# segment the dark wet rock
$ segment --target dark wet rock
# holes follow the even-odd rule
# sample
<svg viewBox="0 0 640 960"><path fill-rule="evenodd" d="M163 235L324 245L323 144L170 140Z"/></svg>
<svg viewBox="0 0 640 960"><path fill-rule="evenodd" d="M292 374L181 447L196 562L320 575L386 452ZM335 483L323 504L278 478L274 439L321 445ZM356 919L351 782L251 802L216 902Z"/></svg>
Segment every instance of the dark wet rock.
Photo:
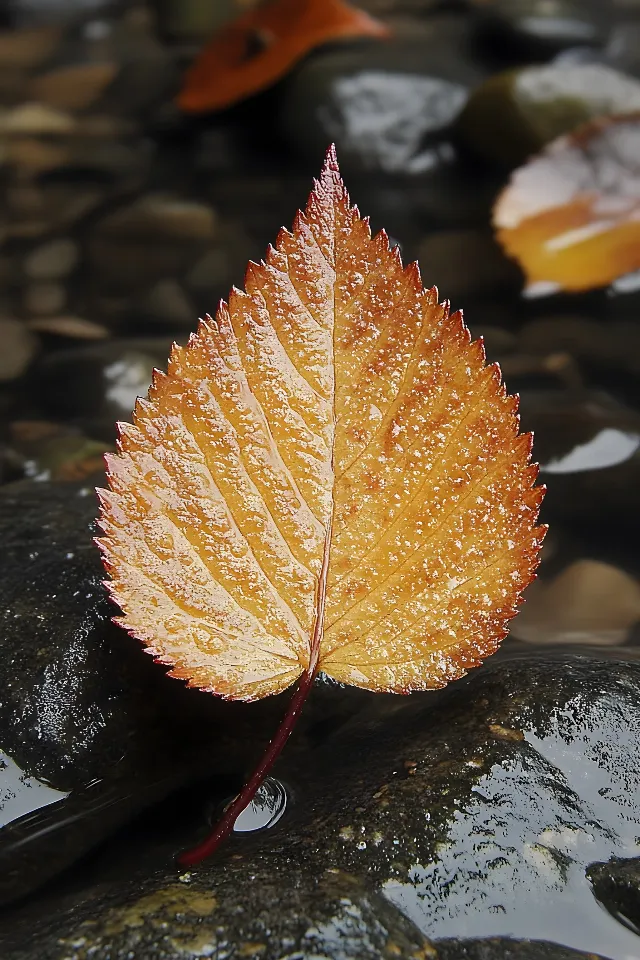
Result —
<svg viewBox="0 0 640 960"><path fill-rule="evenodd" d="M612 537L619 536L621 530L637 527L640 484L640 416L634 411L615 402L605 394L590 392L576 396L573 392L547 391L526 391L521 394L522 429L533 430L535 435L533 458L542 465L541 478L549 486L542 511L546 519L588 525L592 531L598 528L608 530Z"/></svg>
<svg viewBox="0 0 640 960"><path fill-rule="evenodd" d="M474 940L452 940L442 941L436 944L436 960L606 960L591 952L578 951L541 940L514 940L510 938L485 938Z"/></svg>
<svg viewBox="0 0 640 960"><path fill-rule="evenodd" d="M72 147L68 142L52 141L44 138L12 137L7 142L4 148L4 158L6 166L13 172L19 173L20 178L27 179L35 178L49 171L69 166L72 159Z"/></svg>
<svg viewBox="0 0 640 960"><path fill-rule="evenodd" d="M116 340L60 350L45 356L36 371L36 384L43 408L54 415L73 419L79 422L102 421L113 424L118 420L129 420L137 396L146 396L154 367L165 369L171 342L169 337L158 339L142 339Z"/></svg>
<svg viewBox="0 0 640 960"><path fill-rule="evenodd" d="M206 885L170 881L132 898L127 906L116 905L107 911L106 930L100 925L88 937L82 924L76 946L63 934L58 945L41 955L46 960L71 955L76 960L86 960L89 947L100 960L108 956L122 960L125 948L138 957L153 956L161 960L214 956L231 947L237 957L320 957L329 960L375 960L398 957L408 960L437 960L437 955L428 940L380 895L371 894L364 883L352 875L335 872L321 874L313 889L309 889L304 870L289 865L285 877L261 875L248 883L243 905L235 908L239 919L230 942L227 909L220 910L220 899L230 902L238 892L235 883L249 880L233 869L215 893ZM276 907L282 895L283 880L287 891L286 909L282 912ZM21 950L7 954L7 959L16 960L24 955Z"/></svg>
<svg viewBox="0 0 640 960"><path fill-rule="evenodd" d="M519 165L553 139L571 130L581 123L600 115L608 115L640 109L640 82L608 67L596 64L578 65L551 65L525 67L493 76L476 89L459 117L458 128L461 138L474 152L498 165L511 167Z"/></svg>
<svg viewBox="0 0 640 960"><path fill-rule="evenodd" d="M59 846L54 850L51 866L54 872L92 845L140 805L162 795L185 775L181 763L153 745L152 731L144 732L149 702L136 675L134 657L129 663L109 638L120 639L110 625L110 611L103 586L101 565L91 539L97 502L91 488L74 489L65 484L44 487L36 484L5 488L0 496L4 559L1 585L3 617L1 640L3 664L0 730L2 747L19 769L60 791L71 791L70 798L31 816L31 823L4 827L0 833L0 858L4 858L2 898L9 896L14 882L18 891L45 880L47 873L28 841L40 828L60 826ZM26 838L27 844L8 858L6 849ZM32 809L27 796L25 810ZM152 743L143 745L148 734Z"/></svg>
<svg viewBox="0 0 640 960"><path fill-rule="evenodd" d="M97 501L91 486L24 482L4 487L0 493L3 562L0 572L0 747L10 761L0 775L18 795L14 800L25 815L0 829L0 901L17 898L46 881L142 810L185 783L216 774L216 791L231 791L265 745L287 698L271 698L256 704L228 703L192 690L171 679L140 650L137 643L110 622L113 612L102 583L104 574L94 542ZM355 710L353 698L340 705L308 715L310 724ZM40 784L69 796L41 809ZM317 702L332 700L331 691L324 687Z"/></svg>
<svg viewBox="0 0 640 960"><path fill-rule="evenodd" d="M488 229L469 229L465 230L450 230L433 233L423 239L418 248L418 256L423 280L427 286L436 284L441 298L450 299L454 308L464 307L475 298L515 293L522 285L522 275L513 262L507 259Z"/></svg>
<svg viewBox="0 0 640 960"><path fill-rule="evenodd" d="M82 885L14 911L2 928L3 958L21 960L36 949L40 959L119 960L132 955L174 960L226 952L229 956L358 958L403 956L432 960L592 957L597 954L619 960L636 954L639 941L631 931L597 907L584 874L590 864L634 854L640 821L637 799L640 782L640 664L563 655L545 659L523 658L494 664L441 694L417 695L379 713L375 696L369 716L345 727L305 758L283 759L276 773L293 798L290 808L272 829L253 835L235 836L215 858L180 876L161 865L187 840L188 829L150 844L151 851L111 862L104 876L94 872L93 886Z"/></svg>
<svg viewBox="0 0 640 960"><path fill-rule="evenodd" d="M142 197L133 203L110 214L97 224L89 243L89 258L99 283L110 291L143 288L155 281L176 275L189 267L216 236L216 214L209 205L201 202L155 194Z"/></svg>
<svg viewBox="0 0 640 960"><path fill-rule="evenodd" d="M492 205L501 186L499 179L480 170L474 165L469 166L455 161L450 164L446 164L421 178L414 191L408 197L413 213L413 217L429 228L443 227L450 228L457 227L484 226L490 221Z"/></svg>
<svg viewBox="0 0 640 960"><path fill-rule="evenodd" d="M480 16L479 25L483 38L509 55L515 52L529 59L546 58L568 47L600 47L606 44L611 27L612 15L610 5L599 0L556 0L551 4L546 0L491 0L478 4Z"/></svg>
<svg viewBox="0 0 640 960"><path fill-rule="evenodd" d="M16 380L27 370L37 351L37 339L23 322L9 318L0 318L0 343L3 347L0 351L0 382Z"/></svg>
<svg viewBox="0 0 640 960"><path fill-rule="evenodd" d="M464 30L446 21L441 28L434 26L433 34L418 41L394 41L362 44L351 48L317 53L303 63L286 84L281 119L283 129L293 148L317 163L329 142L335 142L343 169L355 173L378 171L400 174L418 174L446 162L452 153L447 141L452 125L466 102L470 88L481 79L482 73L463 56Z"/></svg>
<svg viewBox="0 0 640 960"><path fill-rule="evenodd" d="M625 859L615 858L605 863L590 865L587 875L592 885L595 897L615 918L625 923L635 932L640 934L640 857Z"/></svg>

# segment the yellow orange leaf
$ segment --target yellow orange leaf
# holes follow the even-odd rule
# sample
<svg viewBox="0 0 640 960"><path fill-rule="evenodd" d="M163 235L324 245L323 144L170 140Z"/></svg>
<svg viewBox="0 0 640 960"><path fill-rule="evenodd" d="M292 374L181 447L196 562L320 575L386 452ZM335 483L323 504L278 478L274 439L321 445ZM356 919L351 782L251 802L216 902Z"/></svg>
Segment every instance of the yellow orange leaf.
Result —
<svg viewBox="0 0 640 960"><path fill-rule="evenodd" d="M510 183L497 200L494 212L494 223L498 238L507 254L518 260L526 274L530 289L580 291L608 285L619 277L640 270L640 113L599 119L582 126L571 134L558 139L513 175Z"/></svg>
<svg viewBox="0 0 640 960"><path fill-rule="evenodd" d="M543 490L533 486L538 468L529 464L531 436L518 433L517 399L506 394L497 366L486 366L482 343L472 341L460 315L438 303L436 288L424 290L415 263L405 268L383 232L374 237L348 199L331 150L319 181L290 233L284 229L262 263L248 265L245 292L235 288L214 319L207 317L185 347L174 345L166 374L156 372L148 399L137 402L133 425L120 425L119 453L108 456L109 490L102 491L101 543L113 597L124 612L120 621L175 676L227 698L252 699L275 693L319 669L336 680L377 691L405 692L443 686L495 651L535 570L543 529L535 526Z"/></svg>
<svg viewBox="0 0 640 960"><path fill-rule="evenodd" d="M340 0L269 0L220 29L201 52L187 73L177 101L183 111L196 113L220 110L270 86L287 73L289 69L312 49L327 42L360 37L384 37L390 33L387 27L364 12Z"/></svg>

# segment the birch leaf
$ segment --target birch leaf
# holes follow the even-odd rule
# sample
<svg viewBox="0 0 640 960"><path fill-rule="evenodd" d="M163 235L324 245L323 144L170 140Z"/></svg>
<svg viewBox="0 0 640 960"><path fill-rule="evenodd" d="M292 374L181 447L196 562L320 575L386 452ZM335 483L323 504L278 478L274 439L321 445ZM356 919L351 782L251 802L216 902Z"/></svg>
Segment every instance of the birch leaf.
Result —
<svg viewBox="0 0 640 960"><path fill-rule="evenodd" d="M332 149L306 206L260 264L249 263L245 290L234 289L215 317L205 317L186 347L173 346L166 374L156 371L148 398L137 402L132 425L120 424L119 453L108 456L109 489L102 491L101 546L113 596L123 613L120 621L172 675L223 697L249 700L276 693L319 670L340 682L378 691L406 692L444 686L496 650L518 605L521 591L532 579L544 530L535 524L543 489L534 485L538 467L529 464L532 436L519 434L517 399L506 394L497 365L486 366L481 341L472 342L460 314L439 303L436 288L424 289L416 263L405 267L383 232L372 238L368 223L349 203Z"/></svg>

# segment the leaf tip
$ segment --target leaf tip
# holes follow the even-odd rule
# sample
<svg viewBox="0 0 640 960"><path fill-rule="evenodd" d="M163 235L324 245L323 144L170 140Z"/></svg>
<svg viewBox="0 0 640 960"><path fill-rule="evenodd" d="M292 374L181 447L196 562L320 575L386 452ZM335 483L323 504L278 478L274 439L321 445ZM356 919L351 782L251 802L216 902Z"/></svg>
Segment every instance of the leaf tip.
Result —
<svg viewBox="0 0 640 960"><path fill-rule="evenodd" d="M315 182L316 190L334 197L339 197L341 200L348 201L347 192L340 173L335 144L331 144L326 151L324 162L321 170L319 180Z"/></svg>
<svg viewBox="0 0 640 960"><path fill-rule="evenodd" d="M327 173L333 173L339 176L340 174L335 143L331 143L327 149L325 155L324 166L323 164L322 174Z"/></svg>

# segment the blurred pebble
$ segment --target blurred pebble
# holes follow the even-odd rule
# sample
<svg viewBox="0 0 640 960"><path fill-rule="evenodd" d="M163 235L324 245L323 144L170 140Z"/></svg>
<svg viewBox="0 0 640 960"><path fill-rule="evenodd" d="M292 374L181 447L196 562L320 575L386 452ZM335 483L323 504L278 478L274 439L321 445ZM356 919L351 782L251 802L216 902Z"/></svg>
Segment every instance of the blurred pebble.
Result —
<svg viewBox="0 0 640 960"><path fill-rule="evenodd" d="M24 271L26 276L33 280L57 280L67 277L75 268L79 259L79 252L77 244L69 238L59 238L37 247L24 259Z"/></svg>
<svg viewBox="0 0 640 960"><path fill-rule="evenodd" d="M131 238L148 241L157 238L168 238L180 241L209 241L216 236L217 219L214 211L207 203L160 194L148 194L141 197L133 203L110 214L98 223L96 230L97 235L125 240Z"/></svg>
<svg viewBox="0 0 640 960"><path fill-rule="evenodd" d="M114 287L121 290L141 290L158 281L181 273L197 260L203 248L211 243L217 232L217 218L214 209L206 203L161 195L149 194L107 216L96 224L89 242L88 253L98 283L112 292Z"/></svg>
<svg viewBox="0 0 640 960"><path fill-rule="evenodd" d="M458 129L462 140L478 155L501 166L515 167L555 138L568 132L581 123L597 116L640 110L640 81L600 64L531 66L494 75L474 91L459 118Z"/></svg>
<svg viewBox="0 0 640 960"><path fill-rule="evenodd" d="M35 177L50 170L68 165L71 159L71 154L67 144L49 142L33 137L14 137L7 142L5 150L5 160L8 166L19 168L26 178Z"/></svg>
<svg viewBox="0 0 640 960"><path fill-rule="evenodd" d="M36 68L54 53L62 38L62 31L56 27L43 27L30 29L0 31L0 63L4 66L29 70Z"/></svg>
<svg viewBox="0 0 640 960"><path fill-rule="evenodd" d="M114 63L83 63L62 66L33 78L27 92L28 100L40 102L54 109L73 113L87 109L97 101L117 75L118 65Z"/></svg>
<svg viewBox="0 0 640 960"><path fill-rule="evenodd" d="M39 185L32 183L18 183L7 188L6 197L9 220L7 229L11 236L36 238L57 229L67 229L83 218L103 202L105 195L99 187L76 184L54 183Z"/></svg>
<svg viewBox="0 0 640 960"><path fill-rule="evenodd" d="M588 559L573 562L550 582L536 581L527 590L522 608L511 624L510 633L519 639L538 644L559 644L566 643L604 645L624 644L634 624L640 620L640 585L636 579L614 566Z"/></svg>
<svg viewBox="0 0 640 960"><path fill-rule="evenodd" d="M463 53L465 21L447 21L433 23L433 35L417 41L372 42L345 49L320 51L308 58L286 81L281 116L282 129L295 150L318 162L329 142L335 142L341 164L346 172L382 171L399 174L419 174L449 161L453 150L447 142L449 132L466 101L470 90L482 77L482 71Z"/></svg>
<svg viewBox="0 0 640 960"><path fill-rule="evenodd" d="M0 382L11 381L17 379L24 373L34 357L37 349L37 339L24 323L18 320L6 318L0 318Z"/></svg>
<svg viewBox="0 0 640 960"><path fill-rule="evenodd" d="M623 21L615 25L605 51L607 62L616 69L638 77L640 73L640 19L633 21Z"/></svg>
<svg viewBox="0 0 640 960"><path fill-rule="evenodd" d="M149 291L140 303L140 310L149 319L171 327L189 327L193 329L197 326L197 318L195 309L190 302L184 289L178 281L171 279L159 280Z"/></svg>
<svg viewBox="0 0 640 960"><path fill-rule="evenodd" d="M0 114L0 133L7 135L22 135L33 136L62 135L72 133L76 127L76 120L67 113L37 102L24 102L7 111L4 115Z"/></svg>
<svg viewBox="0 0 640 960"><path fill-rule="evenodd" d="M155 34L152 11L149 6L129 6L123 10L122 16L110 24L110 32L105 41L105 54L118 62L118 72L102 98L108 109L119 115L141 115L174 93L180 83L180 75L172 48L160 42ZM147 112L144 118L147 122L150 116Z"/></svg>
<svg viewBox="0 0 640 960"><path fill-rule="evenodd" d="M66 300L66 290L61 284L53 282L36 282L28 285L25 290L23 300L25 312L31 315L44 316L55 314L63 310Z"/></svg>
<svg viewBox="0 0 640 960"><path fill-rule="evenodd" d="M202 255L193 265L185 277L185 282L188 288L197 293L202 293L217 289L222 285L229 284L230 269L228 252L226 246L212 248Z"/></svg>
<svg viewBox="0 0 640 960"><path fill-rule="evenodd" d="M40 333L49 334L70 339L87 340L99 340L108 338L110 334L108 328L95 322L78 317L65 315L60 316L41 318L27 321L28 327Z"/></svg>

